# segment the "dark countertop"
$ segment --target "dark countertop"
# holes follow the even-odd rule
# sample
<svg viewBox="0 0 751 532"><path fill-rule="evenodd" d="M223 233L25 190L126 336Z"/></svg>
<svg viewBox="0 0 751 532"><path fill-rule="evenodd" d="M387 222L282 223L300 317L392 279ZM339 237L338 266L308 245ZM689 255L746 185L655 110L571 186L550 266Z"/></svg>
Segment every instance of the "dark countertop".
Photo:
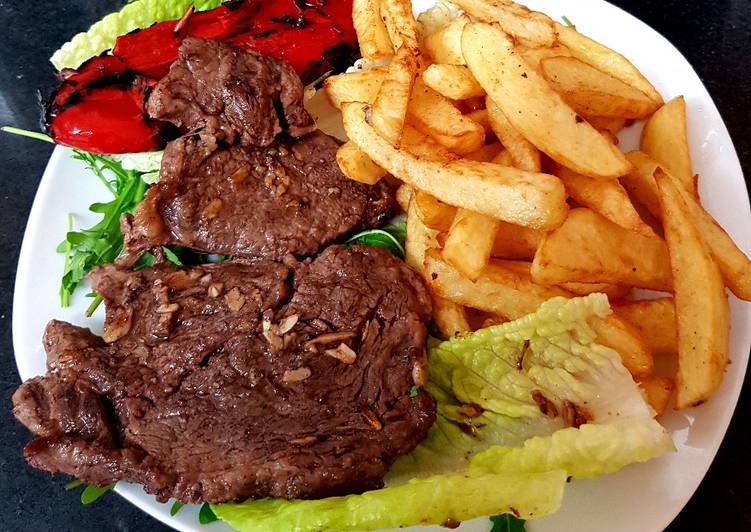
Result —
<svg viewBox="0 0 751 532"><path fill-rule="evenodd" d="M64 492L65 478L52 478L27 466L20 451L30 436L11 416L10 397L20 381L14 362L10 323L16 262L26 221L38 183L52 149L46 144L0 134L0 203L0 294L0 429L0 529L10 531L112 531L169 530L113 493L91 506L82 506L78 501L78 492ZM747 0L666 0L661 2L613 1L661 32L683 52L709 89L731 133L746 176L751 176L751 136L748 132L751 96L751 77L748 51L751 46L751 3ZM19 2L0 0L0 123L35 130L39 117L36 96L37 89L48 91L52 81L52 68L47 60L53 51L70 36L119 6L117 0L71 0L51 2ZM751 391L746 385L729 431L715 461L700 488L669 530L751 530L751 433L747 428L751 423Z"/></svg>

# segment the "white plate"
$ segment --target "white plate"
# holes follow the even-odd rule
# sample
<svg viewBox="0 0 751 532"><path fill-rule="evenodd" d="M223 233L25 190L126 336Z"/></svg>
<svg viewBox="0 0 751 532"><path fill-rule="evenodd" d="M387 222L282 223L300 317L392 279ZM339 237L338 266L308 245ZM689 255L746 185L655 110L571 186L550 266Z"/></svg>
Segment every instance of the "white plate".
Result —
<svg viewBox="0 0 751 532"><path fill-rule="evenodd" d="M574 482L568 486L561 511L552 516L527 525L530 532L574 531L581 532L657 531L666 527L691 497L712 462L730 421L742 384L751 344L751 306L731 297L732 328L731 361L721 387L707 404L684 413L671 412L662 419L672 435L679 452L644 464L629 466L618 473L595 480ZM528 5L558 19L565 14L583 32L629 57L668 99L680 94L686 97L690 142L695 171L699 173L702 201L747 253L751 248L751 214L742 171L726 128L709 94L688 62L666 39L640 21L616 7L599 0L529 0ZM85 227L95 222L86 207L107 197L107 191L59 146L48 163L32 208L19 259L14 298L13 335L17 366L23 380L45 372L45 359L40 339L46 323L55 317L101 331L102 309L92 318L86 318L84 313L89 300L82 295L88 290L81 289L74 295L70 309L59 308L58 286L63 260L54 250L65 234L67 212L73 212L76 227ZM175 517L169 517L170 504L159 504L139 487L119 482L116 492L164 523L183 531L230 530L221 523L199 526L196 507L186 507ZM621 135L623 149L636 148L639 130L634 126ZM483 518L462 524L461 530L488 530L488 520ZM414 6L421 11L433 4L430 0L416 1Z"/></svg>

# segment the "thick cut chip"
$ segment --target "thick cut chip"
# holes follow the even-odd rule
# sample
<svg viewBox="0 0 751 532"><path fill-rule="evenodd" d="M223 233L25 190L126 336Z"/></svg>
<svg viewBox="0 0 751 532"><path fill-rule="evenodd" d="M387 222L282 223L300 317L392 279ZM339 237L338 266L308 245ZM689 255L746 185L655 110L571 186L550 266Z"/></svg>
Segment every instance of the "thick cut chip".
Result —
<svg viewBox="0 0 751 532"><path fill-rule="evenodd" d="M539 245L542 240L544 233L540 231L500 221L491 252L491 256L502 259L525 260L532 260Z"/></svg>
<svg viewBox="0 0 751 532"><path fill-rule="evenodd" d="M634 207L625 189L617 180L599 180L578 174L565 167L556 164L553 170L553 174L559 177L564 184L569 195L578 203L589 208L622 227L648 237L652 237L656 235L651 227L644 222Z"/></svg>
<svg viewBox="0 0 751 532"><path fill-rule="evenodd" d="M586 120L599 131L609 131L611 134L616 135L625 127L629 124L630 120L623 118L615 117L585 116Z"/></svg>
<svg viewBox="0 0 751 532"><path fill-rule="evenodd" d="M465 15L461 15L455 19L445 27L425 37L423 44L428 53L435 63L453 65L466 65L461 48L461 39L463 28L471 20Z"/></svg>
<svg viewBox="0 0 751 532"><path fill-rule="evenodd" d="M540 64L544 76L552 86L577 113L585 116L589 115L633 119L646 118L655 112L660 106L641 91L573 57L554 57L542 60Z"/></svg>
<svg viewBox="0 0 751 532"><path fill-rule="evenodd" d="M572 57L571 52L566 47L559 44L554 45L556 46L548 47L533 47L517 46L517 50L521 53L527 63L535 67L539 70L541 61L549 58L566 57Z"/></svg>
<svg viewBox="0 0 751 532"><path fill-rule="evenodd" d="M466 312L463 306L442 297L434 295L432 298L433 304L433 320L438 329L443 336L448 339L466 332L472 331L467 319Z"/></svg>
<svg viewBox="0 0 751 532"><path fill-rule="evenodd" d="M415 192L411 186L403 184L396 190L395 197L397 203L400 207L402 211L407 212L411 200Z"/></svg>
<svg viewBox="0 0 751 532"><path fill-rule="evenodd" d="M428 250L437 246L436 237L436 231L426 226L419 217L413 196L407 210L407 216L405 242L405 262L411 267L424 275L425 268L424 266L426 254Z"/></svg>
<svg viewBox="0 0 751 532"><path fill-rule="evenodd" d="M488 115L487 109L477 109L467 113L464 115L469 118L475 122L481 125L487 134L492 134L493 132L491 124Z"/></svg>
<svg viewBox="0 0 751 532"><path fill-rule="evenodd" d="M659 104L663 104L663 99L655 88L639 70L627 59L622 55L580 33L574 28L559 23L555 23L559 43L567 47L571 54L578 59L614 77L643 92L651 99Z"/></svg>
<svg viewBox="0 0 751 532"><path fill-rule="evenodd" d="M566 283L562 283L558 286L578 296L585 296L594 293L605 293L611 303L624 298L630 293L631 287L625 285L621 285L606 283L587 283L570 282Z"/></svg>
<svg viewBox="0 0 751 532"><path fill-rule="evenodd" d="M369 156L360 149L357 145L350 141L349 141L338 148L336 156L337 163L343 174L352 180L371 185L376 184L387 172L381 168L372 161Z"/></svg>
<svg viewBox="0 0 751 532"><path fill-rule="evenodd" d="M533 282L529 272L529 266L522 263L512 265L507 261L490 261L482 275L474 282L464 276L456 269L441 259L439 250L429 250L425 256L425 277L434 292L457 303L515 320L531 312L546 300L556 296L571 297L570 293L558 287L539 285ZM620 354L624 365L632 375L643 377L651 374L653 369L653 359L637 330L614 315L603 318L592 319L591 325L598 335L598 342L615 350Z"/></svg>
<svg viewBox="0 0 751 532"><path fill-rule="evenodd" d="M395 149L380 137L366 119L369 109L367 104L349 103L344 106L343 116L345 129L350 139L369 155L373 161L396 177L416 188L424 190L444 202L508 222L538 229L549 229L559 226L565 217L568 209L565 199L565 190L559 179L547 174L533 173L494 164L460 160L444 163L422 159Z"/></svg>
<svg viewBox="0 0 751 532"><path fill-rule="evenodd" d="M465 159L480 162L494 162L495 158L501 154L504 150L503 146L500 143L496 142L491 144L488 144L473 152L464 156Z"/></svg>
<svg viewBox="0 0 751 532"><path fill-rule="evenodd" d="M537 172L541 171L541 159L540 154L536 147L523 136L511 123L498 105L490 97L486 97L486 107L488 119L491 126L492 130L507 150L513 162L513 166L524 170Z"/></svg>
<svg viewBox="0 0 751 532"><path fill-rule="evenodd" d="M454 2L471 15L482 21L490 23L498 23L503 31L511 35L516 41L525 46L534 47L552 47L556 42L556 34L553 22L546 14L529 10L524 6L512 2L501 0L455 0Z"/></svg>
<svg viewBox="0 0 751 532"><path fill-rule="evenodd" d="M443 255L444 260L451 264L472 280L476 280L488 264L498 226L498 221L487 216L463 209L459 209L450 228L444 244Z"/></svg>
<svg viewBox="0 0 751 532"><path fill-rule="evenodd" d="M460 65L438 64L432 64L423 72L423 79L426 85L447 98L455 100L464 100L484 96L485 92L466 67Z"/></svg>
<svg viewBox="0 0 751 532"><path fill-rule="evenodd" d="M512 39L501 30L488 24L470 23L465 26L462 39L462 48L468 65L474 76L487 93L498 105L515 128L539 149L558 162L582 174L594 177L614 178L629 172L630 165L621 152L587 122L572 110L537 71L527 63L515 48Z"/></svg>
<svg viewBox="0 0 751 532"><path fill-rule="evenodd" d="M437 199L426 192L416 189L414 195L414 203L419 217L426 226L439 231L448 231L456 215L457 209Z"/></svg>
<svg viewBox="0 0 751 532"><path fill-rule="evenodd" d="M640 380L639 385L644 392L648 403L654 409L656 416L660 416L666 410L673 393L675 386L674 382L671 378L656 376L649 376Z"/></svg>
<svg viewBox="0 0 751 532"><path fill-rule="evenodd" d="M556 284L573 281L582 282L601 282L628 285L655 290L672 291L672 282L669 256L665 242L656 237L646 237L623 228L591 210L583 208L572 209L563 225L546 235L538 249L533 262L532 275L536 282L547 284Z"/></svg>
<svg viewBox="0 0 751 532"><path fill-rule="evenodd" d="M417 58L412 49L402 45L397 51L387 69L385 77L373 104L372 119L375 130L393 146L399 147L400 141L406 118L407 108L418 67Z"/></svg>
<svg viewBox="0 0 751 532"><path fill-rule="evenodd" d="M675 307L673 298L666 297L653 299L624 302L613 307L614 312L638 329L651 351L656 354L670 354L674 355L678 353L678 346Z"/></svg>
<svg viewBox="0 0 751 532"><path fill-rule="evenodd" d="M405 47L416 52L419 48L419 40L417 24L413 14L411 0L380 0L380 13L384 23L394 50L397 51L404 46Z"/></svg>
<svg viewBox="0 0 751 532"><path fill-rule="evenodd" d="M692 168L687 136L686 111L684 96L678 96L665 104L648 120L643 128L640 147L642 151L661 164L673 175L679 179L686 190L696 193L696 181Z"/></svg>
<svg viewBox="0 0 751 532"><path fill-rule="evenodd" d="M393 47L387 30L380 15L380 0L353 0L352 9L352 17L361 53L363 58L375 60L384 58L393 54Z"/></svg>
<svg viewBox="0 0 751 532"><path fill-rule="evenodd" d="M693 221L680 194L679 189L662 169L658 168L655 175L663 209L663 221L673 274L678 336L678 370L676 380L676 408L683 409L698 405L707 400L721 383L728 360L729 330L729 306L720 272Z"/></svg>
<svg viewBox="0 0 751 532"><path fill-rule="evenodd" d="M448 162L460 158L436 142L433 138L406 123L402 135L401 147L409 153L419 158L437 161Z"/></svg>
<svg viewBox="0 0 751 532"><path fill-rule="evenodd" d="M446 98L426 85L422 79L419 78L415 81L408 108L408 117L411 124L418 129L428 134L440 144L451 151L460 155L470 153L483 146L485 139L485 131L483 127L464 115Z"/></svg>
<svg viewBox="0 0 751 532"><path fill-rule="evenodd" d="M331 76L324 81L323 89L332 105L340 110L343 102L358 102L373 103L386 76L386 68L373 68L366 70L356 72Z"/></svg>
<svg viewBox="0 0 751 532"><path fill-rule="evenodd" d="M697 227L720 270L725 284L738 298L751 301L751 261L727 233L703 207L691 191L687 191L680 180L660 167L658 163L641 152L635 151L627 155L634 165L634 171L623 177L621 181L631 194L647 207L658 220L662 217L659 200L659 195L654 177L655 172L659 169L672 179L684 201L693 222Z"/></svg>

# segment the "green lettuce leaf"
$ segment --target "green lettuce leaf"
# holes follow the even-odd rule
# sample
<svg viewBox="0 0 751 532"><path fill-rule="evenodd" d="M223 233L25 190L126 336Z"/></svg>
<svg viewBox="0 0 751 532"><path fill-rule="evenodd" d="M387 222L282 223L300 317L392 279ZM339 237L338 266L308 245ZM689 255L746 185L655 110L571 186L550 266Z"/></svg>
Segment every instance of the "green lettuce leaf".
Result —
<svg viewBox="0 0 751 532"><path fill-rule="evenodd" d="M65 68L77 68L88 59L112 48L117 37L137 29L148 27L157 22L165 20L179 19L191 4L195 4L197 10L211 9L221 4L223 0L137 0L127 4L119 11L108 15L91 26L87 32L79 33L54 53L50 60L58 70Z"/></svg>
<svg viewBox="0 0 751 532"><path fill-rule="evenodd" d="M595 335L588 323L589 318L606 316L611 312L605 295L597 294L575 299L554 298L543 304L536 312L518 320L429 345L429 391L438 402L438 416L426 439L416 450L396 462L386 478L386 488L359 495L311 501L263 500L213 506L217 515L239 530L286 530L305 531L384 528L420 524L440 524L448 518L457 520L512 511L524 520L539 517L557 509L560 499L555 497L567 477L588 478L617 470L630 463L644 461L675 449L667 432L652 418L653 413L615 351L595 343Z"/></svg>

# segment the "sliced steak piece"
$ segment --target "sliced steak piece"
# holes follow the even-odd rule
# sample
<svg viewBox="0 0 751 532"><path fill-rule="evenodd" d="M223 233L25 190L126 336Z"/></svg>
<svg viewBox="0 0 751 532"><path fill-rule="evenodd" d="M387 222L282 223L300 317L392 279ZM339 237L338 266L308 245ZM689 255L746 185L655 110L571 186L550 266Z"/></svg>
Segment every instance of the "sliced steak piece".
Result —
<svg viewBox="0 0 751 532"><path fill-rule="evenodd" d="M298 76L289 64L251 51L242 51L217 41L190 37L185 39L179 49L179 56L170 68L168 75L158 82L147 102L147 111L151 117L174 123L184 133L204 128L230 143L238 138L243 145L268 146L283 129L295 137L299 137L315 129L315 123L303 106L303 86Z"/></svg>
<svg viewBox="0 0 751 532"><path fill-rule="evenodd" d="M315 498L376 488L397 456L411 451L425 436L435 417L435 402L422 388L414 399L409 393L413 384L424 384L426 323L430 315L430 301L420 277L384 250L359 246L345 249L332 245L317 259L304 262L203 265L179 271L165 265L130 273L108 265L91 272L91 283L107 304L104 341L85 330L55 320L48 325L45 340L48 357L48 375L27 381L14 395L14 414L38 437L24 448L28 463L45 471L69 473L88 483L102 484L121 479L138 482L162 501L172 496L184 502L218 502L256 497Z"/></svg>
<svg viewBox="0 0 751 532"><path fill-rule="evenodd" d="M298 257L316 254L326 245L354 230L382 225L388 218L393 208L393 195L385 183L369 186L347 179L339 169L335 159L338 141L317 131L295 142L281 141L265 148L236 145L215 149L200 136L184 137L173 142L166 149L162 165L160 182L149 189L133 220L127 218L123 225L126 242L123 264L131 264L145 251L151 247L173 243L209 252L230 255L236 258L265 258L280 259L290 253Z"/></svg>

